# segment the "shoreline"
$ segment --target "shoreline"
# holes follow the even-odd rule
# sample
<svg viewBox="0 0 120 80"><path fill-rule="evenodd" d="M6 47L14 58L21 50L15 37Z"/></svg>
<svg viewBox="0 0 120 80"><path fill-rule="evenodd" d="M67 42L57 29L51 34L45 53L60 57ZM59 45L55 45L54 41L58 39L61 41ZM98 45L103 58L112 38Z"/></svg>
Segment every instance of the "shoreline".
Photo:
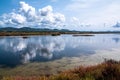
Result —
<svg viewBox="0 0 120 80"><path fill-rule="evenodd" d="M94 36L94 34L120 34L120 32L16 32L12 31L14 32L0 32L0 36L29 36L34 35L32 36L37 35L45 35L58 36L64 34L70 34L74 36Z"/></svg>
<svg viewBox="0 0 120 80"><path fill-rule="evenodd" d="M104 59L106 60L102 63L97 65L84 67L85 66L79 66L79 67L66 70L63 71L53 75L47 74L49 75L42 75L44 76L36 75L27 76L23 75L25 76L20 76L16 74L17 75L11 76L13 75L7 76L4 75L3 77L1 74L0 79L1 80L19 80L17 79L22 80L120 80L120 61L115 61L111 59L109 60Z"/></svg>

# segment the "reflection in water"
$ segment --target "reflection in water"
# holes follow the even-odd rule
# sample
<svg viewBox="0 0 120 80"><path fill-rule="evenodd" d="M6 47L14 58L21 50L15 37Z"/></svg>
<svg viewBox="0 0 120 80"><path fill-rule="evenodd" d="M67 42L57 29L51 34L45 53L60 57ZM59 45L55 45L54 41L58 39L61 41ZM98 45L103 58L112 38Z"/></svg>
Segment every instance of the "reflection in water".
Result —
<svg viewBox="0 0 120 80"><path fill-rule="evenodd" d="M55 51L60 52L58 51L64 50L65 44L64 46L64 42L61 37L56 37L52 38L49 36L47 37L34 37L26 39L24 39L17 37L9 37L1 39L0 40L0 47L1 51L0 54L2 54L4 52L6 55L8 59L9 55L13 55L15 57L19 55L20 61L22 61L24 63L31 61L29 60L34 60L34 58L41 57L48 59L51 59L53 56L53 52ZM2 55L0 56L1 58L2 56ZM12 54L9 54L10 53Z"/></svg>
<svg viewBox="0 0 120 80"><path fill-rule="evenodd" d="M113 40L117 43L119 43L120 42L120 38L116 37L118 38L113 38Z"/></svg>
<svg viewBox="0 0 120 80"><path fill-rule="evenodd" d="M74 37L70 35L63 35L61 36L32 36L28 38L24 39L20 37L5 37L0 39L0 63L1 65L10 66L16 66L16 65L25 63L38 61L42 62L46 61L55 60L65 57L78 57L88 55L97 54L96 51L109 50L111 50L113 48L120 48L120 44L119 39L120 39L119 35L97 35L93 37L88 37L84 36L80 37L81 36L75 37ZM115 39L115 43L114 41Z"/></svg>

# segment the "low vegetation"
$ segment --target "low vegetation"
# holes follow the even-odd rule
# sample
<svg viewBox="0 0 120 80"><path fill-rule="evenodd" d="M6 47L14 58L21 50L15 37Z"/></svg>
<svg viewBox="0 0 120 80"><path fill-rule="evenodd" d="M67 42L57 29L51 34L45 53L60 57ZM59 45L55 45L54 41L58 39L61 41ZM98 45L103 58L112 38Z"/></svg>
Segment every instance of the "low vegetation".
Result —
<svg viewBox="0 0 120 80"><path fill-rule="evenodd" d="M63 30L65 29L61 30L53 29L54 30L46 29L38 29L24 28L26 29L22 28L18 29L17 28L13 29L9 28L2 28L4 29L0 28L0 36L22 36L37 35L48 35L57 36L61 34L73 34L73 36L94 36L94 34L120 34L120 32L118 31L100 31L96 32L88 31L77 31Z"/></svg>
<svg viewBox="0 0 120 80"><path fill-rule="evenodd" d="M85 67L81 66L74 69L69 70L58 73L60 74L53 75L37 76L0 76L0 80L120 80L120 63L119 61L109 60L104 60L106 61L98 65L93 66L89 66Z"/></svg>

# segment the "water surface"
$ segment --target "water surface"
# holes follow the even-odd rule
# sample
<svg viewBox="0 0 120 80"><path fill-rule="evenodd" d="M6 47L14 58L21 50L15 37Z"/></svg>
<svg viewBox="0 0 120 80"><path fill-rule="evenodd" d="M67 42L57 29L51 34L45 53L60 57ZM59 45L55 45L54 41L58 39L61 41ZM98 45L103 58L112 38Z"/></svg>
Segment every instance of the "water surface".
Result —
<svg viewBox="0 0 120 80"><path fill-rule="evenodd" d="M97 63L104 60L104 58L111 58L116 60L120 60L120 35L118 34L97 34L94 36L77 36L77 37L70 35L52 36L30 36L27 38L23 38L19 36L4 37L0 37L0 65L3 66L14 67L20 65L27 64L25 63L30 63L39 62L37 63L44 62L42 63L46 62L60 60L67 58L65 59L71 60L73 61L72 63L74 64L74 60L76 61L77 60L76 64L80 64L80 60L84 61L81 63L85 63L86 60L87 62L87 64Z"/></svg>

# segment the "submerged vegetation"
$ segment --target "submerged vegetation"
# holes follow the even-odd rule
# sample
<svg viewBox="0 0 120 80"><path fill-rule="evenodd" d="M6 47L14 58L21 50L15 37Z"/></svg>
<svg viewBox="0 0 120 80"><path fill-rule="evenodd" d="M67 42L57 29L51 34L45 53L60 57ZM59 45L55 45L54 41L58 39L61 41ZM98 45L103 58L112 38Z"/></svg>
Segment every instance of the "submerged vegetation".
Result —
<svg viewBox="0 0 120 80"><path fill-rule="evenodd" d="M120 80L120 63L119 61L109 60L104 60L106 61L102 63L97 65L84 67L82 66L78 67L74 69L67 70L59 73L55 75L51 75L39 76L17 76L19 75L13 76L0 76L0 80Z"/></svg>

